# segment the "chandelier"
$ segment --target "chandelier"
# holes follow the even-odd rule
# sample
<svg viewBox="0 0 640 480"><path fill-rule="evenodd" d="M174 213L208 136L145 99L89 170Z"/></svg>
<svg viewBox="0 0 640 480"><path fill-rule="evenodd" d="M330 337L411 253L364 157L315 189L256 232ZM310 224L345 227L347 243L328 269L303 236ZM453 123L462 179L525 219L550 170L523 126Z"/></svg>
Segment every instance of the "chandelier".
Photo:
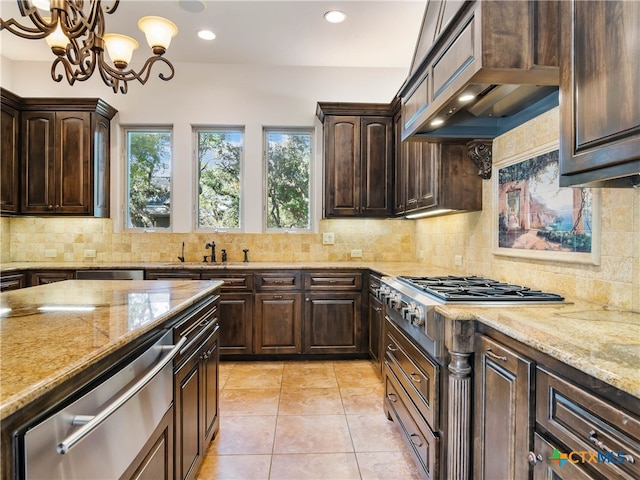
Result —
<svg viewBox="0 0 640 480"><path fill-rule="evenodd" d="M163 62L168 68L168 73L159 73L159 78L168 82L174 75L174 67L164 56L172 38L179 32L174 23L161 17L150 16L139 19L138 26L144 33L153 53L138 72L128 67L134 51L139 45L135 39L124 35L105 32L104 13L113 14L118 6L120 0L113 0L112 5L103 7L100 0L17 0L21 15L30 19L33 25L22 25L13 18L6 20L0 18L0 30L7 30L20 37L28 39L45 39L56 56L51 69L51 75L54 81L60 82L64 75L71 86L77 81L85 81L97 70L106 85L110 86L114 92L128 93L128 81L136 80L143 84L148 80L153 65L157 62ZM105 58L105 48L113 64L108 63ZM49 13L44 15L40 12L45 11Z"/></svg>

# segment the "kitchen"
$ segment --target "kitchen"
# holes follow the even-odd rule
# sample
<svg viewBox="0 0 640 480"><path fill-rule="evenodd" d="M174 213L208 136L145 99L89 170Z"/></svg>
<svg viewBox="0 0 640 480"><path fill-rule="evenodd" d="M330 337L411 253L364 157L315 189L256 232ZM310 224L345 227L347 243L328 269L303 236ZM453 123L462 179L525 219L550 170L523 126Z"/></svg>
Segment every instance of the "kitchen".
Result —
<svg viewBox="0 0 640 480"><path fill-rule="evenodd" d="M50 62L11 61L3 57L2 86L24 97L101 97L119 111L112 124L111 165L112 218L2 217L2 264L21 263L64 267L64 262L87 265L174 263L184 241L186 262L199 262L211 237L229 251L230 262L242 262L241 251L248 248L251 262L293 263L329 262L351 267L391 262L406 262L415 270L444 272L448 274L475 274L545 290L623 310L640 311L640 191L632 188L601 188L601 247L599 264L575 263L511 257L494 254L493 220L496 215L492 180L482 180L482 211L408 221L401 219L321 219L322 173L322 129L315 113L317 101L388 103L406 77L411 52L407 52L402 68L376 68L245 65L181 64L175 78L165 83L153 77L146 86L132 85L127 95L114 94L97 80L72 86L52 82L49 76ZM193 233L191 225L191 188L194 165L191 159L191 125L205 124L244 125L246 133L245 159L261 159L261 133L263 125L315 126L316 160L314 164L315 217L318 221L317 233L263 233L261 208L245 208L244 232ZM176 190L185 193L173 195L174 223L171 234L123 231L120 206L123 196L122 142L117 125L172 124L175 136L175 159L181 159L173 180ZM559 140L560 110L554 107L525 125L511 130L493 140L494 164ZM262 184L262 168L245 168L243 182L247 185L245 205L262 205L261 188L251 188ZM425 2L403 2L418 12L412 35L416 38ZM323 244L322 233L334 233L334 244ZM95 250L96 258L85 258L84 250ZM361 250L363 257L351 257L352 250ZM55 257L45 257L46 250L55 250Z"/></svg>

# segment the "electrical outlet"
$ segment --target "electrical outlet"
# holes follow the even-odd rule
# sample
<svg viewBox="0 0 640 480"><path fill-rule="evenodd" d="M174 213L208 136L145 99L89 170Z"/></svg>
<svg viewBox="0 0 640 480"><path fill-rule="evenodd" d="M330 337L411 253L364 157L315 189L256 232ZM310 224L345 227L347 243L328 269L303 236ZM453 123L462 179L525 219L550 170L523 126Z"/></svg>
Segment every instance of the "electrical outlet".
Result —
<svg viewBox="0 0 640 480"><path fill-rule="evenodd" d="M454 262L456 266L462 266L463 264L463 256L461 255L455 255L454 258Z"/></svg>
<svg viewBox="0 0 640 480"><path fill-rule="evenodd" d="M57 250L55 249L46 249L45 252L45 257L49 258L53 258L57 257Z"/></svg>
<svg viewBox="0 0 640 480"><path fill-rule="evenodd" d="M84 257L87 258L95 258L96 256L96 250L94 249L85 249L84 252Z"/></svg>
<svg viewBox="0 0 640 480"><path fill-rule="evenodd" d="M326 232L322 234L322 243L326 245L333 244L334 244L335 238L335 237L334 233L330 232Z"/></svg>
<svg viewBox="0 0 640 480"><path fill-rule="evenodd" d="M354 258L361 258L362 256L362 250L360 249L352 249L351 252L351 257Z"/></svg>

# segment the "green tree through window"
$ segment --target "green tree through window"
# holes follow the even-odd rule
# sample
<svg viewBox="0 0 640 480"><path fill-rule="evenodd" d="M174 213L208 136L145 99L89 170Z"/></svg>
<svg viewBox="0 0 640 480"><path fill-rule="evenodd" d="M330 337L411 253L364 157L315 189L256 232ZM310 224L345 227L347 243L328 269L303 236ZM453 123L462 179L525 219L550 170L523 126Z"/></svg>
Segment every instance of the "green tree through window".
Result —
<svg viewBox="0 0 640 480"><path fill-rule="evenodd" d="M243 131L238 129L197 129L197 145L199 185L198 200L198 213L197 224L198 228L240 228L241 160L243 153Z"/></svg>
<svg viewBox="0 0 640 480"><path fill-rule="evenodd" d="M266 186L267 206L266 224L268 229L310 229L310 169L312 136L310 131L265 130L267 182Z"/></svg>
<svg viewBox="0 0 640 480"><path fill-rule="evenodd" d="M126 130L127 190L126 228L168 228L171 224L171 178L172 156L172 136L170 130L153 130L132 129Z"/></svg>

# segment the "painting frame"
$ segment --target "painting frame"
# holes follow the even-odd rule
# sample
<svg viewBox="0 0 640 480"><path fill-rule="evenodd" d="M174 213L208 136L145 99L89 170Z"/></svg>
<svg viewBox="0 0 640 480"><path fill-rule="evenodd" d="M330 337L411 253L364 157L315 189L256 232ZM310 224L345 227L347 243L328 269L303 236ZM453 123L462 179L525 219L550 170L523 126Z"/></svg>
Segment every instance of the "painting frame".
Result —
<svg viewBox="0 0 640 480"><path fill-rule="evenodd" d="M513 169L526 162L543 157L548 154L552 157L559 148L559 141L551 142L501 160L493 164L492 181L493 204L492 213L493 255L534 260L595 265L600 265L601 223L601 206L600 191L596 189L579 189L586 190L590 193L590 210L588 219L591 228L590 251L564 251L548 249L520 248L505 245L506 230L509 228L504 215L508 215L512 208L520 209L521 194L511 197L509 205L504 204L510 200L506 198L506 182L502 184L502 191L500 182L501 170L509 168ZM547 185L553 190L550 194L559 193L566 189L574 191L577 187L560 187L558 182L559 172L559 167L554 180ZM526 233L537 231L532 228L524 228L516 222L515 230ZM499 217L502 211L503 218Z"/></svg>

